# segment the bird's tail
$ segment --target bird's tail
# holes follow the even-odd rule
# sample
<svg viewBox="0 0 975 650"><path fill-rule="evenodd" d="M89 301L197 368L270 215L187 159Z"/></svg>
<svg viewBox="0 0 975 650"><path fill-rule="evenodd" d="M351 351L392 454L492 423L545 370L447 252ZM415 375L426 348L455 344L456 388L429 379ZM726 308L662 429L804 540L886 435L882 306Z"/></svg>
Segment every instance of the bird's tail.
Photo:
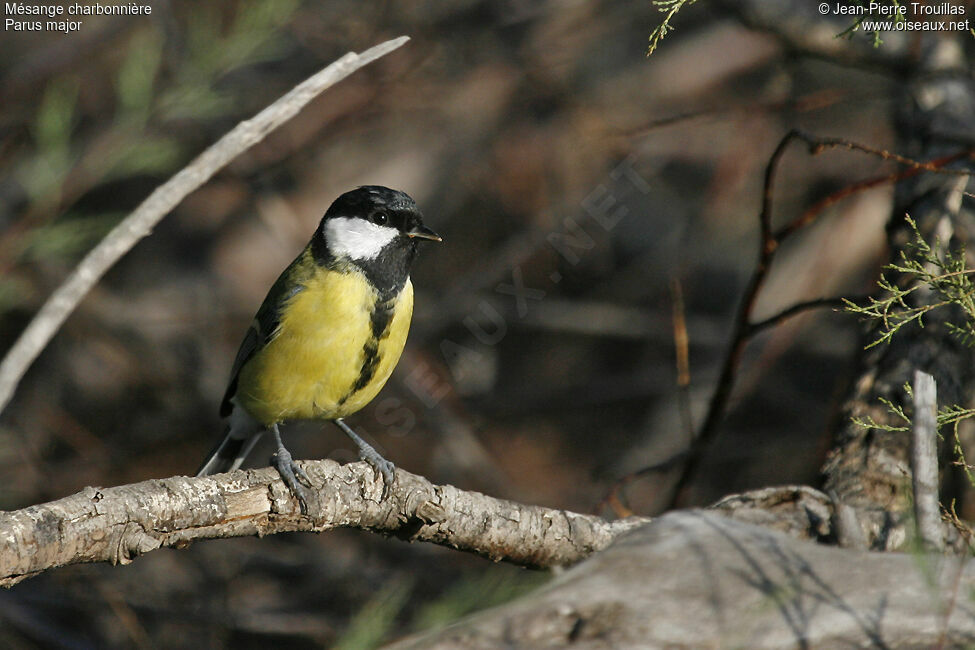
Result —
<svg viewBox="0 0 975 650"><path fill-rule="evenodd" d="M245 458L260 438L264 431L264 427L246 413L243 408L235 405L229 419L226 432L208 456L195 476L205 476L234 470L240 467Z"/></svg>

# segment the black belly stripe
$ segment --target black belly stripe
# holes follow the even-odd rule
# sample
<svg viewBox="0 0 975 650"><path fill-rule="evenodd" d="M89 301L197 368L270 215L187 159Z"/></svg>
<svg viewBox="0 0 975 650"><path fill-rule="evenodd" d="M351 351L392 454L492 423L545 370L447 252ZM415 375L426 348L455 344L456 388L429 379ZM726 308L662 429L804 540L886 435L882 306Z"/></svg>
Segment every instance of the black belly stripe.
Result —
<svg viewBox="0 0 975 650"><path fill-rule="evenodd" d="M367 386L374 376L379 362L379 342L389 336L389 326L392 320L397 295L385 301L377 301L370 315L371 331L371 337L366 342L363 348L363 364L357 379L349 391L338 401L339 406L343 404L357 392Z"/></svg>

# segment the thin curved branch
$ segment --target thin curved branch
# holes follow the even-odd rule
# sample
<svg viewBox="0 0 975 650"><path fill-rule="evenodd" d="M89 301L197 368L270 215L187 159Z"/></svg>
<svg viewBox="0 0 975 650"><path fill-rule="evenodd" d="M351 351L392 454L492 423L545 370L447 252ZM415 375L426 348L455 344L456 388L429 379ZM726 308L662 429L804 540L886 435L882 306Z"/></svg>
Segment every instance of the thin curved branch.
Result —
<svg viewBox="0 0 975 650"><path fill-rule="evenodd" d="M973 156L970 148L934 160L922 161L840 138L826 138L814 136L793 128L782 138L768 160L765 170L761 208L759 213L760 235L758 258L737 308L729 350L725 357L717 384L710 400L704 421L691 444L687 460L674 487L671 505L678 506L686 496L686 491L701 461L703 453L716 435L732 392L743 353L752 336L767 326L769 322L752 323L751 315L768 275L776 254L784 240L815 221L825 209L841 199L886 182L896 183L924 172L965 177L974 175L970 170L945 169L945 165ZM793 140L805 144L810 155L817 155L829 149L840 148L862 153L907 166L907 170L852 185L819 201L797 218L777 231L773 227L772 211L776 176L781 160ZM795 308L806 308L801 304ZM788 309L784 314L791 315Z"/></svg>
<svg viewBox="0 0 975 650"><path fill-rule="evenodd" d="M344 527L374 531L414 541L426 541L526 566L549 567L572 564L607 546L619 534L650 520L638 518L608 522L600 517L511 502L445 485L434 485L426 479L397 468L395 485L386 499L379 503L382 486L366 463L360 462L342 466L331 460L301 461L316 488L307 516L300 514L298 504L273 468L243 470L207 477L174 477L103 489L89 487L73 496L11 512L0 512L0 586L9 586L48 569L70 564L98 562L123 563L161 547L181 547L197 540L271 534L289 531L321 532Z"/></svg>
<svg viewBox="0 0 975 650"><path fill-rule="evenodd" d="M22 376L83 298L107 271L187 195L202 185L235 158L292 118L307 104L325 90L367 64L402 46L410 38L403 36L383 43L358 54L350 52L297 86L251 119L242 122L157 189L90 251L68 278L49 298L14 344L0 364L0 412L8 404Z"/></svg>
<svg viewBox="0 0 975 650"><path fill-rule="evenodd" d="M757 322L750 324L748 335L754 336L781 323L797 315L810 310L830 307L840 309L846 306L845 300L856 302L864 301L864 296L853 296L848 298L838 297L812 299L794 304L769 317Z"/></svg>

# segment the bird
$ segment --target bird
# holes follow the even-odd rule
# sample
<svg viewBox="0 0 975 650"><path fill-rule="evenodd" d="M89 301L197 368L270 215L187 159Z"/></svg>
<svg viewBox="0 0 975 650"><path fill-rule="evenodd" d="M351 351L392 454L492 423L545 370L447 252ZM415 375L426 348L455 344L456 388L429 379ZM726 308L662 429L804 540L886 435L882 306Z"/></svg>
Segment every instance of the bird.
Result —
<svg viewBox="0 0 975 650"><path fill-rule="evenodd" d="M394 482L396 468L343 421L374 399L388 380L403 351L412 317L414 293L409 275L420 241L442 242L442 237L423 224L423 217L415 201L404 192L370 184L341 194L328 208L308 244L274 282L245 335L234 361L219 413L226 421L225 432L199 469L197 477L238 469L263 434L269 432L277 449L269 460L298 501L302 512L307 512L309 478L282 442L280 426L290 420L330 420L357 445L360 455L383 480L383 500Z"/></svg>

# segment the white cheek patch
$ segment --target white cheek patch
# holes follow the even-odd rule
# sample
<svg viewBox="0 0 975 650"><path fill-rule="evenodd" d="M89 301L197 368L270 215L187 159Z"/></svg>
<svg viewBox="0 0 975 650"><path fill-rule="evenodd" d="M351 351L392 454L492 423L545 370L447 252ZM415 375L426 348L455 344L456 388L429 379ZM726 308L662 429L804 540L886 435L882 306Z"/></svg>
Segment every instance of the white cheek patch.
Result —
<svg viewBox="0 0 975 650"><path fill-rule="evenodd" d="M345 256L354 260L363 260L376 258L384 247L394 239L399 233L397 229L389 226L381 226L365 220L342 217L337 217L327 220L325 227L326 242L330 253L337 258Z"/></svg>

